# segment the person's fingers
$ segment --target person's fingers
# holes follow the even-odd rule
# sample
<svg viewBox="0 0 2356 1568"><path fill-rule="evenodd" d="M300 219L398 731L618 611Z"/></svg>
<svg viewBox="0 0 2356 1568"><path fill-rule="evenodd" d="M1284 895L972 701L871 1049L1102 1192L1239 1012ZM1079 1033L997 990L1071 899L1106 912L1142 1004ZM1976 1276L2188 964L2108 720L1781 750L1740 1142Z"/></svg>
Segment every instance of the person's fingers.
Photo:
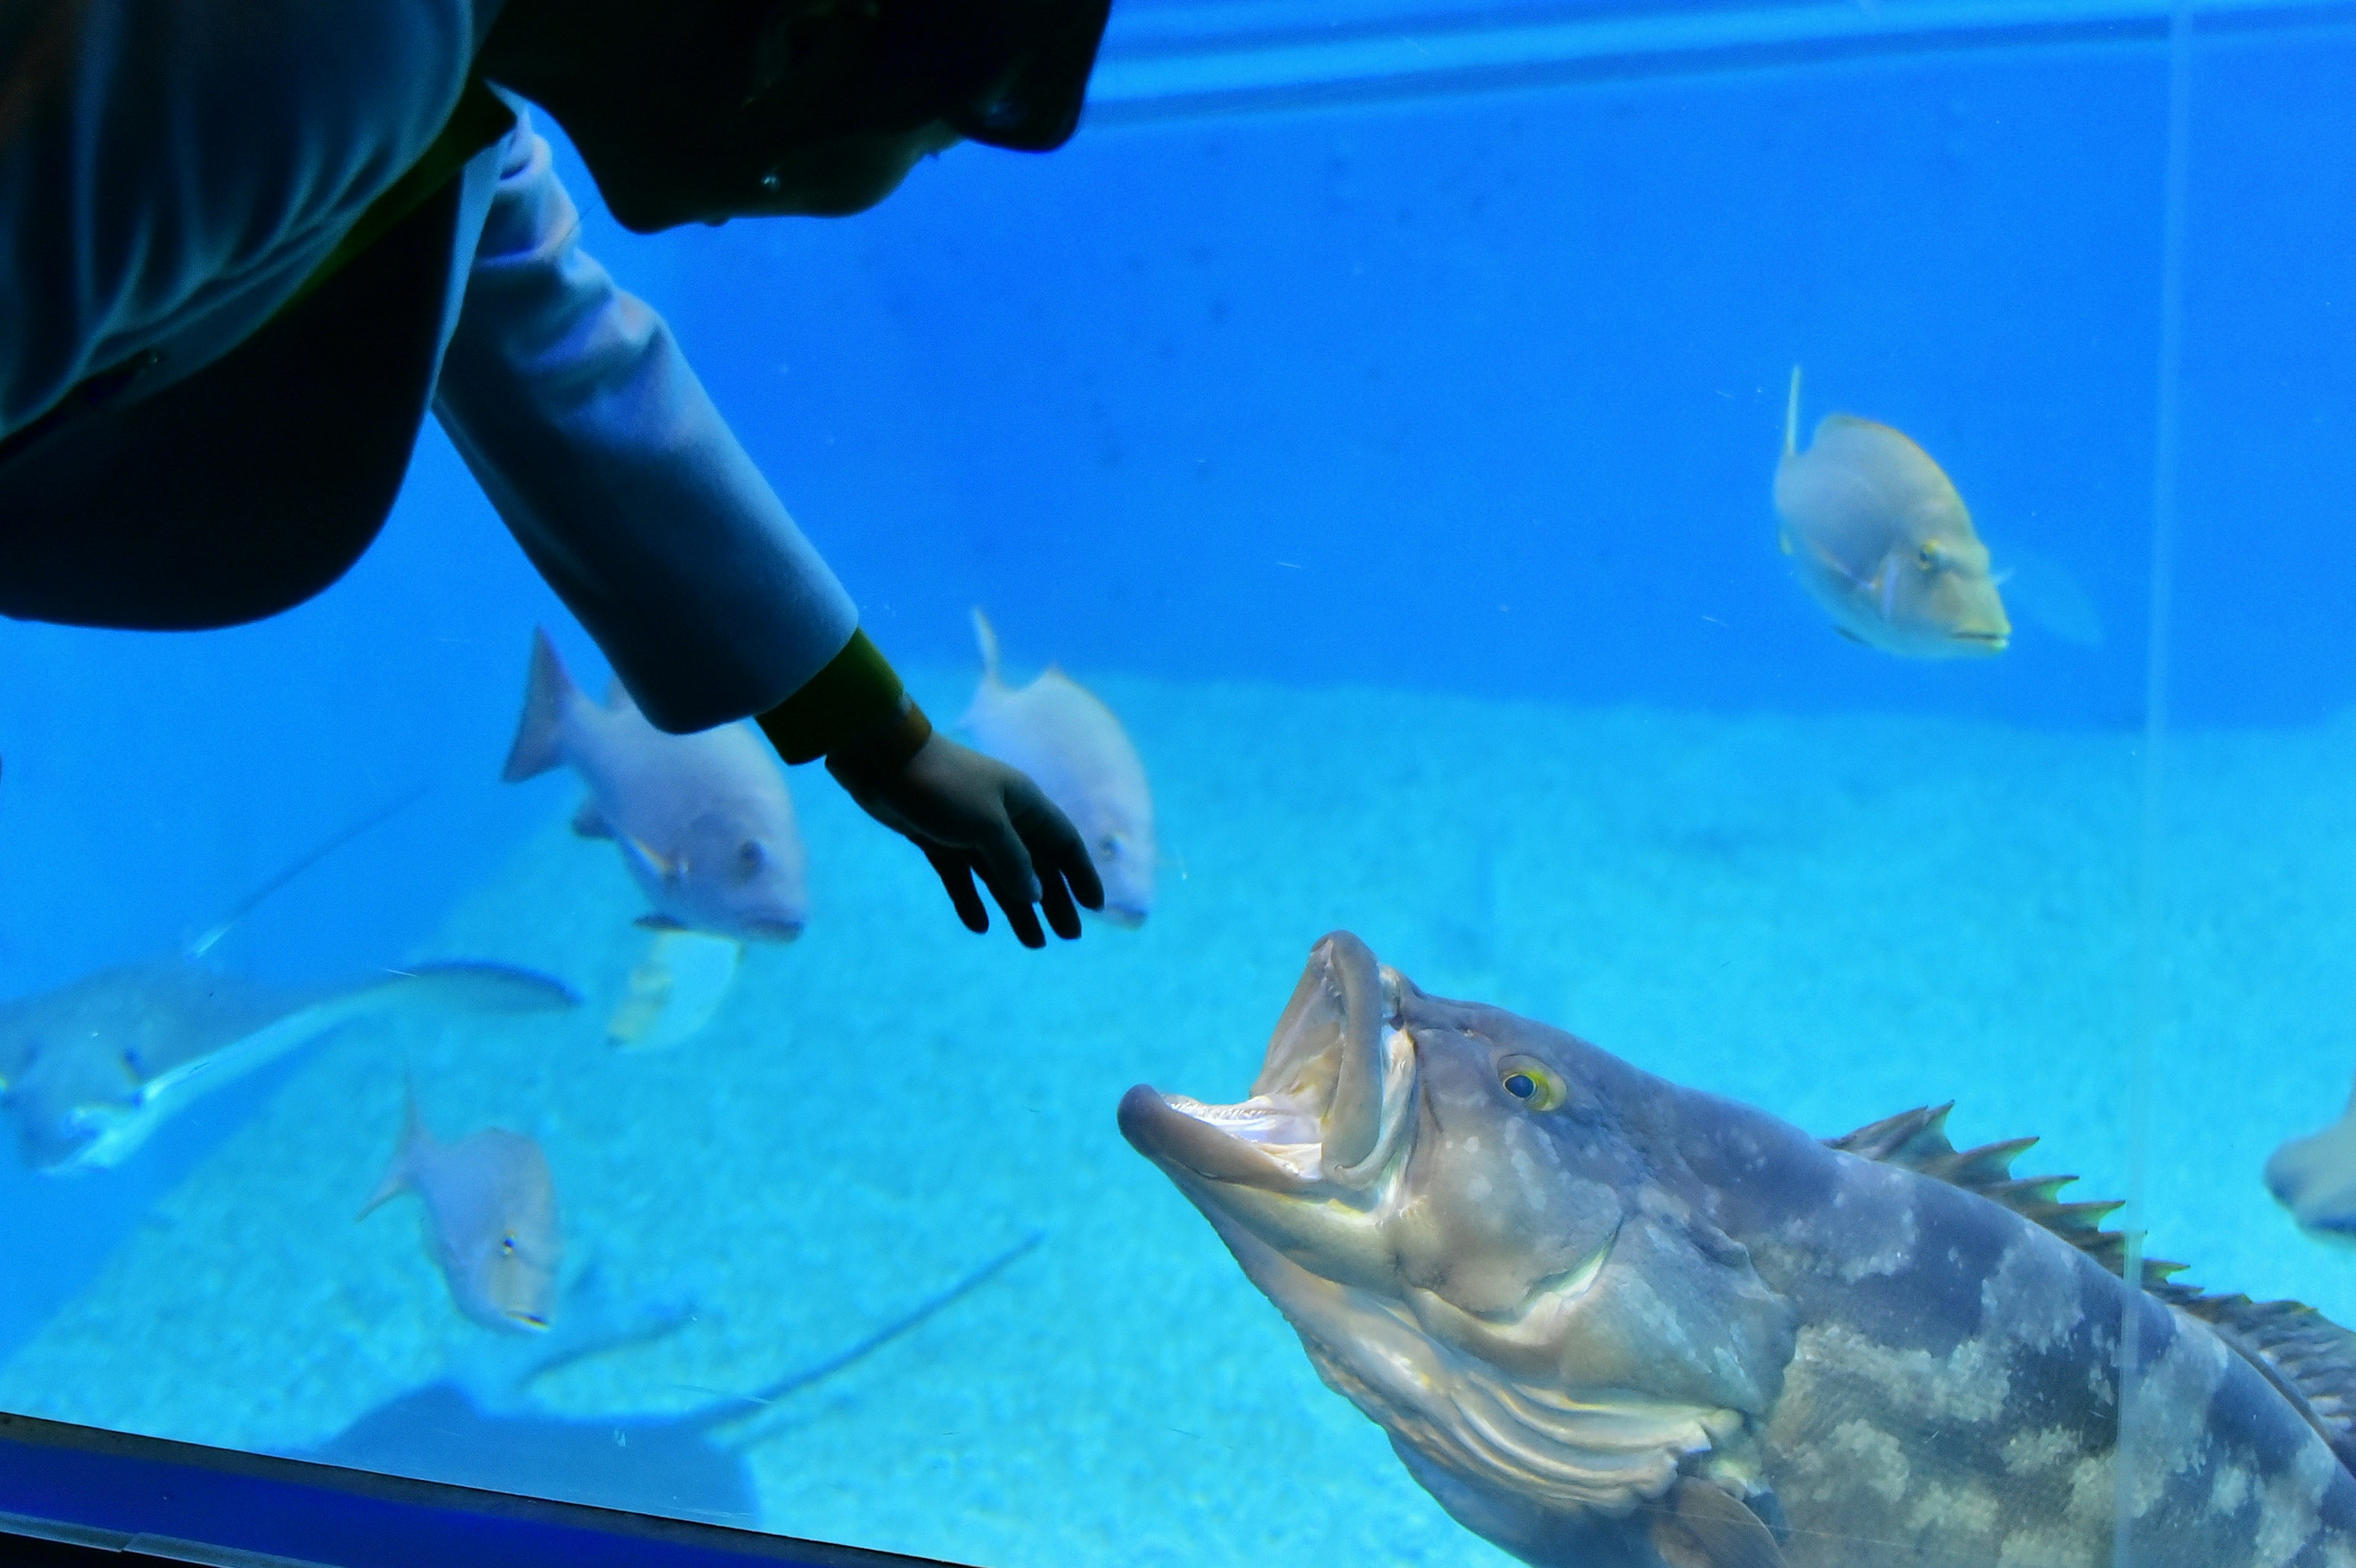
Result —
<svg viewBox="0 0 2356 1568"><path fill-rule="evenodd" d="M985 933L990 926L987 910L974 885L969 864L965 858L952 851L920 846L943 884L961 921L974 933Z"/></svg>
<svg viewBox="0 0 2356 1568"><path fill-rule="evenodd" d="M1041 877L1042 894L1040 903L1048 926L1064 940L1076 940L1082 933L1080 918L1064 876L1049 869Z"/></svg>
<svg viewBox="0 0 2356 1568"><path fill-rule="evenodd" d="M995 868L985 862L977 868L980 879L999 903L1006 917L1010 927L1023 945L1034 949L1045 946L1045 938L1030 900L1014 895L1001 879Z"/></svg>
<svg viewBox="0 0 2356 1568"><path fill-rule="evenodd" d="M1066 881L1078 903L1093 911L1102 911L1105 901L1105 890L1098 869L1084 845L1078 845L1074 849L1060 855L1049 864Z"/></svg>
<svg viewBox="0 0 2356 1568"><path fill-rule="evenodd" d="M1004 912L1012 930L1026 947L1043 947L1045 940L1032 905L1042 898L1042 878L1032 863L1031 853L1011 821L1001 816L980 825L980 841L973 849L979 873Z"/></svg>
<svg viewBox="0 0 2356 1568"><path fill-rule="evenodd" d="M1030 849L1007 816L994 813L974 825L973 840L968 847L978 868L1003 902L1008 897L1026 907L1040 899L1040 872L1034 869Z"/></svg>
<svg viewBox="0 0 2356 1568"><path fill-rule="evenodd" d="M1010 791L1009 813L1044 888L1054 888L1059 875L1079 904L1093 910L1101 910L1104 900L1102 882L1084 839L1066 816L1026 778L1021 790Z"/></svg>

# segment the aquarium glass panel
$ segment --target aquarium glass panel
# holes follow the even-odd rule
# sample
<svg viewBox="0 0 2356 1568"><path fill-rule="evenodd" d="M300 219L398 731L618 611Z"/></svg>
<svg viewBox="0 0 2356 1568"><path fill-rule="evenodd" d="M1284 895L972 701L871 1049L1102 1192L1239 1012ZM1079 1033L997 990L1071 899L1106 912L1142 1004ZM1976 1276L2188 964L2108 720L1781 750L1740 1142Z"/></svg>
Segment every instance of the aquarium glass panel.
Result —
<svg viewBox="0 0 2356 1568"><path fill-rule="evenodd" d="M653 310L939 734L1025 770L1073 819L1108 886L1076 942L966 930L927 860L816 764L781 768L758 731L656 731L430 420L384 533L342 581L286 614L195 635L0 623L1 1408L111 1428L1005 1568L1110 1563L1812 1568L1868 1563L2308 1564L2356 1560L2356 1276L2332 1239L2356 1234L2356 557L2343 539L2356 465L2356 6L2097 0L1641 5L1570 0L1118 0L1078 135L1047 156L958 145L867 214L628 231L541 113L584 249Z"/></svg>

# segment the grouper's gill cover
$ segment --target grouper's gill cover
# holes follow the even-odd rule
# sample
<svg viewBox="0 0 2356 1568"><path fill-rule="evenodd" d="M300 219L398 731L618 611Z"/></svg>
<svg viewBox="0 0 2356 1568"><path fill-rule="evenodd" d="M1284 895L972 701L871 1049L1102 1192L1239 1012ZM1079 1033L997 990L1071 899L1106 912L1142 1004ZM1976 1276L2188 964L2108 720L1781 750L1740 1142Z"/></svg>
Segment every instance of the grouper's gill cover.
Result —
<svg viewBox="0 0 2356 1568"><path fill-rule="evenodd" d="M1826 1146L1764 1113L1657 1080L1570 1036L1494 1008L1427 997L1344 933L1319 943L1245 1102L1215 1106L1139 1085L1120 1104L1122 1130L1206 1216L1250 1278L1290 1319L1323 1379L1385 1428L1411 1472L1460 1521L1529 1563L1569 1568L1855 1568L1901 1563L2019 1568L2113 1564L2115 1505L2125 1499L2134 1563L2196 1568L2356 1566L2356 1483L2342 1462L2356 1379L2349 1336L2303 1307L2209 1296L2164 1281L2135 1293L2097 1260L2119 1249L2096 1223L2105 1206L2060 1202L2062 1179L2012 1179L2016 1143L1958 1153L1944 1141L1939 1112L1911 1113ZM2125 1474L2119 1469L2118 1328L2126 1310L2139 1315Z"/></svg>

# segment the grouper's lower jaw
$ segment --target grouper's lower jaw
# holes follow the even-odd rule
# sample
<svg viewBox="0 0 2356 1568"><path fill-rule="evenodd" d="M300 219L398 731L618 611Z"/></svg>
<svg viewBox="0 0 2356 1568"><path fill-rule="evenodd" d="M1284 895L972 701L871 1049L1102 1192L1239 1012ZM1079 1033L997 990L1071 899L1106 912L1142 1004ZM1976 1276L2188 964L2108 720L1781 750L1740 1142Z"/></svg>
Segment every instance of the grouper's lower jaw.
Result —
<svg viewBox="0 0 2356 1568"><path fill-rule="evenodd" d="M1415 1044L1404 1031L1390 1030L1383 1041L1379 1109L1372 1145L1355 1164L1336 1163L1333 1138L1316 1113L1300 1095L1258 1095L1233 1104L1207 1104L1182 1094L1164 1094L1147 1085L1136 1085L1124 1095L1117 1113L1122 1132L1133 1147L1185 1185L1189 1178L1219 1185L1256 1189L1290 1202L1332 1203L1364 1213L1378 1206L1396 1179L1412 1137L1411 1110L1417 1091Z"/></svg>
<svg viewBox="0 0 2356 1568"><path fill-rule="evenodd" d="M1208 1180L1248 1185L1299 1197L1354 1200L1364 1208L1398 1168L1411 1136L1409 1112L1416 1093L1416 1052L1412 1038L1404 1030L1385 1029L1365 1097L1372 1124L1370 1138L1353 1129L1337 1138L1330 1107L1318 1105L1313 1092L1258 1095L1236 1104L1212 1104L1137 1084L1124 1095L1118 1111L1119 1125L1132 1146L1166 1168L1175 1166ZM1342 1160L1335 1146L1344 1142L1357 1149L1355 1159Z"/></svg>
<svg viewBox="0 0 2356 1568"><path fill-rule="evenodd" d="M1320 1187L1331 1198L1368 1190L1394 1162L1404 1133L1406 1102L1413 1097L1413 1042L1394 1029L1399 980L1381 970L1366 944L1349 933L1333 933L1318 942L1274 1030L1249 1098L1235 1104L1214 1104L1139 1085L1122 1098L1119 1124L1133 1147L1178 1176L1182 1169L1202 1179L1292 1193Z"/></svg>
<svg viewBox="0 0 2356 1568"><path fill-rule="evenodd" d="M1246 1232L1309 1273L1333 1281L1380 1289L1392 1285L1397 1264L1383 1227L1401 1194L1401 1177L1412 1143L1418 1089L1416 1047L1408 1032L1387 1029L1382 1037L1372 1094L1375 1125L1371 1143L1354 1165L1336 1165L1330 1107L1314 1105L1312 1091L1256 1095L1237 1104L1212 1104L1137 1085L1119 1103L1119 1125L1132 1146L1162 1168L1244 1259L1237 1236Z"/></svg>
<svg viewBox="0 0 2356 1568"><path fill-rule="evenodd" d="M1161 1166L1212 1181L1245 1184L1283 1191L1296 1190L1316 1178L1303 1168L1306 1161L1282 1159L1258 1140L1240 1136L1218 1125L1222 1112L1234 1123L1249 1106L1209 1106L1183 1096L1166 1096L1148 1085L1137 1084L1124 1094L1118 1110L1119 1126L1133 1147ZM1314 1145L1277 1145L1288 1153L1311 1154Z"/></svg>

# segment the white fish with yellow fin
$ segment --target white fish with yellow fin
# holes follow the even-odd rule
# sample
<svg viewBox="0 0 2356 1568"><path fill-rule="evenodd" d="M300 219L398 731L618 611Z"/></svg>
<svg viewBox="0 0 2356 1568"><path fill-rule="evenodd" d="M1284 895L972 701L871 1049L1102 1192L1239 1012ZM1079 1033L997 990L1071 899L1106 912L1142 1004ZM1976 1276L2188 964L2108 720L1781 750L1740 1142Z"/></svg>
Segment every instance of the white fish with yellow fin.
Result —
<svg viewBox="0 0 2356 1568"><path fill-rule="evenodd" d="M1103 917L1127 928L1142 924L1153 906L1157 848L1152 802L1143 765L1119 720L1103 701L1054 666L1024 687L1010 687L1001 677L998 641L987 619L978 608L971 613L985 668L963 722L983 751L1027 773L1080 832L1104 885Z"/></svg>
<svg viewBox="0 0 2356 1568"><path fill-rule="evenodd" d="M1783 452L1772 491L1781 526L1780 543L1804 589L1833 616L1837 629L1859 643L1901 656L1933 658L1988 655L2006 649L2012 631L1986 548L1959 494L1942 468L1912 440L1887 425L1837 412L1820 421L1807 450L1798 448L1800 370L1792 373Z"/></svg>
<svg viewBox="0 0 2356 1568"><path fill-rule="evenodd" d="M635 1051L659 1050L680 1044L701 1031L717 1012L732 987L744 949L736 940L691 931L656 931L646 957L632 970L626 993L608 1020L607 1038L616 1047Z"/></svg>

